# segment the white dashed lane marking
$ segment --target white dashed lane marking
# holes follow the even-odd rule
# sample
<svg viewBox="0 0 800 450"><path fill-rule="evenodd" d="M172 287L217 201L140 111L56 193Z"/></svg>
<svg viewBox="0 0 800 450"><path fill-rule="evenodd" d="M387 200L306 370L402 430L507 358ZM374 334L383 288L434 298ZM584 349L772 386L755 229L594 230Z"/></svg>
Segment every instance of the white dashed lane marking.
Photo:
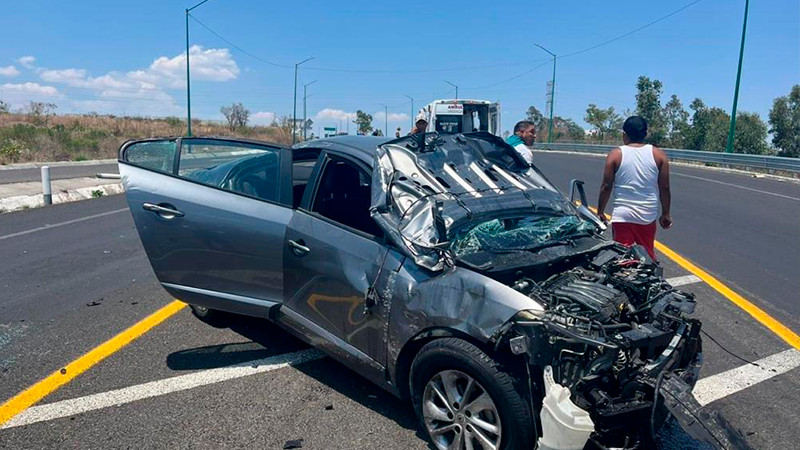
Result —
<svg viewBox="0 0 800 450"><path fill-rule="evenodd" d="M800 366L800 351L793 349L789 349L754 362L758 365L749 364L739 367L699 380L693 391L695 397L701 405L705 405L787 372Z"/></svg>
<svg viewBox="0 0 800 450"><path fill-rule="evenodd" d="M790 196L767 191L758 189L751 188L731 183L691 175L680 173L672 172L673 175L681 176L694 179L710 182L741 189L759 193L773 196L795 201L800 201L800 198Z"/></svg>
<svg viewBox="0 0 800 450"><path fill-rule="evenodd" d="M234 379L271 371L319 359L325 355L320 351L313 349L279 355L235 365L207 370L132 386L120 389L33 407L26 410L4 424L1 428L12 428L65 417L100 409L125 404L144 399L159 396Z"/></svg>

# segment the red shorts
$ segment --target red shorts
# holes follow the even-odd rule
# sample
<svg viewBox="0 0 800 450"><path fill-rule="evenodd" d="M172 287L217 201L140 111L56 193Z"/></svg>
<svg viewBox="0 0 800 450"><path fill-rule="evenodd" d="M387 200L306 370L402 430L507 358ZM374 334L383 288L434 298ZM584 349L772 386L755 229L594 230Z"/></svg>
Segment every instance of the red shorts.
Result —
<svg viewBox="0 0 800 450"><path fill-rule="evenodd" d="M636 244L642 245L653 259L656 260L654 248L654 240L656 232L656 221L649 224L640 224L621 222L612 222L612 232L614 240L624 245L629 246Z"/></svg>

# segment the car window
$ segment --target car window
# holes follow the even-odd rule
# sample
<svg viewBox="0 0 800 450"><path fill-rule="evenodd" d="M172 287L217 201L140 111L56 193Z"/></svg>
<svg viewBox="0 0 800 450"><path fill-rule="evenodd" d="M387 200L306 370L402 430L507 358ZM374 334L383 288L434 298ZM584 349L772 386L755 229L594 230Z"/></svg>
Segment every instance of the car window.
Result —
<svg viewBox="0 0 800 450"><path fill-rule="evenodd" d="M296 208L300 206L304 193L321 151L317 149L295 149L292 153L292 175L293 197L293 207Z"/></svg>
<svg viewBox="0 0 800 450"><path fill-rule="evenodd" d="M254 144L207 139L192 139L182 141L180 156L178 176L190 180L214 187L266 200L277 201L280 175L279 155L280 149Z"/></svg>
<svg viewBox="0 0 800 450"><path fill-rule="evenodd" d="M173 173L177 145L175 140L162 140L160 141L146 141L135 143L124 149L124 161L137 166L166 173Z"/></svg>
<svg viewBox="0 0 800 450"><path fill-rule="evenodd" d="M338 159L332 159L327 162L319 179L317 191L313 200L311 210L334 221L374 236L382 236L382 232L372 219L369 212L371 193L370 187L371 177L364 171L351 162Z"/></svg>

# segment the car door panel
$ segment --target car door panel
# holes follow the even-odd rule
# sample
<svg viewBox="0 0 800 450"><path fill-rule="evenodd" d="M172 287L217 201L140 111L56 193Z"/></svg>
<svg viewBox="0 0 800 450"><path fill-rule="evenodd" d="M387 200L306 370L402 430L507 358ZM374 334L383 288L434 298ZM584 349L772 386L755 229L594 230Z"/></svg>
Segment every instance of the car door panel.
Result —
<svg viewBox="0 0 800 450"><path fill-rule="evenodd" d="M286 227L293 213L289 207L185 179L170 173L160 173L151 167L141 168L120 160L120 171L128 203L144 247L158 279L169 292L178 298L193 304L247 314L263 315L266 308L283 301L283 243Z"/></svg>
<svg viewBox="0 0 800 450"><path fill-rule="evenodd" d="M377 294L373 298L375 305L368 306L367 296L375 286L381 286L400 267L401 255L376 240L343 228L338 224L304 211L297 211L289 224L286 237L287 245L285 252L285 280L286 306L317 324L382 364L385 362L386 346L383 321L389 305L381 303ZM300 256L288 245L289 241L299 242L308 248L309 252Z"/></svg>

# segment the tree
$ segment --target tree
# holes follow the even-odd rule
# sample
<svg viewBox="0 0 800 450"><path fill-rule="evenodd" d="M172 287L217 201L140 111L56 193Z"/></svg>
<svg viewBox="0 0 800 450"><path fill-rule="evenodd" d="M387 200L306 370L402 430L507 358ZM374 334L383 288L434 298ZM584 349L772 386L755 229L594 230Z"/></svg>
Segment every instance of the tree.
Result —
<svg viewBox="0 0 800 450"><path fill-rule="evenodd" d="M660 144L666 137L666 130L664 116L660 99L662 92L663 84L658 80L651 80L645 76L640 76L637 81L636 108L636 115L643 117L648 123L648 132L646 141L653 144Z"/></svg>
<svg viewBox="0 0 800 450"><path fill-rule="evenodd" d="M9 107L8 103L4 102L5 101L0 100L0 114L10 113L9 112Z"/></svg>
<svg viewBox="0 0 800 450"><path fill-rule="evenodd" d="M247 125L250 112L240 103L234 103L230 106L220 108L220 112L224 115L228 123L229 128L232 132L237 128L244 127Z"/></svg>
<svg viewBox="0 0 800 450"><path fill-rule="evenodd" d="M723 109L716 107L709 108L699 99L695 99L690 106L693 111L692 122L685 134L685 148L704 151L723 152L727 143L727 136L730 124L730 115ZM769 149L766 144L767 126L756 113L738 112L734 142L734 153L761 154L768 153Z"/></svg>
<svg viewBox="0 0 800 450"><path fill-rule="evenodd" d="M788 97L784 96L775 99L769 114L769 123L771 127L769 131L773 135L772 139L772 143L779 151L778 155L788 157L800 157L800 85L794 85Z"/></svg>
<svg viewBox="0 0 800 450"><path fill-rule="evenodd" d="M756 154L760 155L771 153L766 141L767 135L767 126L757 113L739 112L737 116L734 140L734 153L739 153Z"/></svg>
<svg viewBox="0 0 800 450"><path fill-rule="evenodd" d="M55 111L58 106L53 103L37 102L31 101L27 107L25 108L30 121L36 125L42 125L47 126L50 116L55 116Z"/></svg>
<svg viewBox="0 0 800 450"><path fill-rule="evenodd" d="M525 120L529 121L535 124L537 130L542 130L546 124L547 119L543 115L535 106L530 106L527 111Z"/></svg>
<svg viewBox="0 0 800 450"><path fill-rule="evenodd" d="M615 111L613 107L605 109L598 108L595 104L589 104L584 119L585 121L596 128L601 142L607 134L615 135L620 126L621 118Z"/></svg>
<svg viewBox="0 0 800 450"><path fill-rule="evenodd" d="M579 142L584 140L585 134L585 130L571 119L566 119L556 115L553 120L554 123L553 130L554 135L552 141L556 141L565 139L571 142ZM540 135L538 139L546 142L548 129L543 126L540 130Z"/></svg>
<svg viewBox="0 0 800 450"><path fill-rule="evenodd" d="M356 113L356 118L354 122L358 127L358 132L363 134L367 134L371 133L373 129L372 124L373 116L366 113L359 109Z"/></svg>
<svg viewBox="0 0 800 450"><path fill-rule="evenodd" d="M686 134L689 127L688 118L689 120L689 112L685 111L681 102L677 96L673 94L670 99L664 107L663 114L665 120L667 137L663 144L675 148L682 148L685 144Z"/></svg>

